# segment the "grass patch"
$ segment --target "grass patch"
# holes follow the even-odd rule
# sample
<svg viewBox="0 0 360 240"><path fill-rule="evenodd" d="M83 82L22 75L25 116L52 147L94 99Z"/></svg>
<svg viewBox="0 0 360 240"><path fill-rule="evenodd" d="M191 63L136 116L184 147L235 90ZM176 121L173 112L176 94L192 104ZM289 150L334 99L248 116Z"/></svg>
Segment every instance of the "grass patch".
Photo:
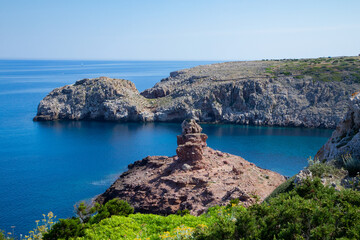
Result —
<svg viewBox="0 0 360 240"><path fill-rule="evenodd" d="M273 65L265 69L265 73L272 74L272 77L287 76L295 76L296 79L304 78L306 76L313 78L313 80L318 81L323 81L327 82L332 81L338 81L349 80L356 83L360 83L360 75L359 71L360 67L360 57L340 57L338 58L320 58L316 59L286 60L280 61Z"/></svg>
<svg viewBox="0 0 360 240"><path fill-rule="evenodd" d="M349 172L349 175L353 177L354 176L359 175L360 171L360 159L355 158L350 155L351 154L347 154L343 156L342 157L345 169Z"/></svg>
<svg viewBox="0 0 360 240"><path fill-rule="evenodd" d="M323 163L316 159L312 159L311 156L308 160L308 168L311 172L314 178L315 177L322 178L332 176L336 178L341 178L345 176L346 174L343 169L338 168L331 162L329 162Z"/></svg>

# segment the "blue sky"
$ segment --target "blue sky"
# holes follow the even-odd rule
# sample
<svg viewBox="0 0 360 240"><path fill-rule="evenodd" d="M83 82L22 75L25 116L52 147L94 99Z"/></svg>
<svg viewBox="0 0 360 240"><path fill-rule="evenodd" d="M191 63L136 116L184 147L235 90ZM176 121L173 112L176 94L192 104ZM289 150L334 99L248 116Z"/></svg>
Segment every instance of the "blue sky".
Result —
<svg viewBox="0 0 360 240"><path fill-rule="evenodd" d="M360 0L354 0L277 0L180 0L101 0L61 0L57 1L47 0L0 0L0 59L74 59L145 60L246 60L270 58L293 58L356 55L360 54Z"/></svg>

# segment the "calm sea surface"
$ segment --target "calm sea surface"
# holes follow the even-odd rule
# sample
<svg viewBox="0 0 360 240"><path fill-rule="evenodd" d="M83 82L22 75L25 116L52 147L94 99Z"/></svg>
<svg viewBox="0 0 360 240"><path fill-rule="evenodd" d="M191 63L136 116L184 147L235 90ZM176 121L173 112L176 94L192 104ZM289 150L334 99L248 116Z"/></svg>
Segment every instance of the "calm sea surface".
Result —
<svg viewBox="0 0 360 240"><path fill-rule="evenodd" d="M181 132L180 124L152 124L89 122L32 122L38 103L50 91L54 88L73 83L78 79L106 76L132 80L140 91L153 86L158 81L168 76L169 72L212 62L146 61L19 61L0 60L0 207L0 228L9 232L14 225L16 234L26 233L35 226L35 220L41 219L43 213L52 211L60 218L73 216L73 206L77 201L89 199L105 191L122 171L126 170L126 165L149 155L175 155L176 143L176 135ZM261 167L270 169L289 176L293 175L307 164L307 157L313 155L326 141L333 131L314 129L257 127L235 125L202 125L205 133L209 135L208 144L212 148L241 156Z"/></svg>

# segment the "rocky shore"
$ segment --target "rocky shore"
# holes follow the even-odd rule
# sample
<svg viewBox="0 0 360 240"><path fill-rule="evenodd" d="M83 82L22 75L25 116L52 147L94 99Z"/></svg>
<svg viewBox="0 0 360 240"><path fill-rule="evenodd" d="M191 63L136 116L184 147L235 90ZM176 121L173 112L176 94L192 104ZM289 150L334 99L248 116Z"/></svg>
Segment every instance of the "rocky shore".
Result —
<svg viewBox="0 0 360 240"><path fill-rule="evenodd" d="M316 158L322 161L330 161L334 160L339 163L343 165L343 159L346 155L350 155L353 159L360 159L360 96L360 92L356 92L351 96L349 103L348 110L344 118L339 124L336 128L331 137L328 141L318 152L315 157Z"/></svg>
<svg viewBox="0 0 360 240"><path fill-rule="evenodd" d="M262 201L278 186L285 181L285 177L277 173L260 168L238 156L225 153L209 148L206 143L207 135L201 133L202 129L194 120L185 120L182 125L183 131L177 138L178 147L176 151L177 155L172 157L160 156L149 156L128 166L129 170L121 175L106 192L96 198L97 202L104 203L114 198L119 198L127 201L134 207L136 212L162 214L171 214L184 209L190 210L191 214L198 215L202 213L208 208L215 205L227 205L231 199L239 199L245 207L258 201Z"/></svg>
<svg viewBox="0 0 360 240"><path fill-rule="evenodd" d="M162 80L152 88L139 93L134 84L126 80L102 77L94 79L86 79L78 81L74 84L55 89L46 96L39 104L35 121L65 120L93 120L146 122L150 121L167 122L179 122L191 118L201 122L245 124L271 126L287 126L323 128L334 128L346 114L347 103L348 97L360 87L359 83L348 72L339 80L316 79L322 73L312 72L302 66L312 66L312 63L302 62L298 64L304 68L301 72L296 64L293 71L286 70L295 63L287 62L265 61L255 61L253 62L231 62L200 66L170 73L169 77ZM321 66L315 69L323 69L327 60ZM339 76L335 73L328 76ZM354 64L360 61L356 58ZM335 70L329 67L329 71ZM328 69L322 70L327 73Z"/></svg>

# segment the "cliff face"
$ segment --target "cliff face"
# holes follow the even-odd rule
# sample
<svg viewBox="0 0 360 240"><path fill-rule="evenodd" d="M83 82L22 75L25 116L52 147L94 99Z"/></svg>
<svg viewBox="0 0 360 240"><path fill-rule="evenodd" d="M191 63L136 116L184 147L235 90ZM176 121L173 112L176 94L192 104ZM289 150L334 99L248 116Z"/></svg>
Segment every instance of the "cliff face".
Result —
<svg viewBox="0 0 360 240"><path fill-rule="evenodd" d="M134 207L136 212L162 214L172 214L180 210L188 209L192 214L197 215L202 213L208 208L215 205L227 205L231 199L239 199L246 207L256 202L255 195L263 200L278 186L285 181L285 177L277 173L260 168L240 157L214 150L206 146L207 135L201 133L201 127L193 120L182 123L183 131L177 138L178 142L177 155L172 157L160 156L147 157L130 165L129 170L121 175L106 192L96 198L97 202L104 203L114 198L119 198L127 201Z"/></svg>
<svg viewBox="0 0 360 240"><path fill-rule="evenodd" d="M353 158L360 159L360 100L360 92L356 92L351 98L349 104L348 111L343 119L336 128L331 137L328 141L318 152L315 157L321 160L329 161L334 160L338 162L342 163L342 156L350 153Z"/></svg>
<svg viewBox="0 0 360 240"><path fill-rule="evenodd" d="M78 81L77 83L54 90L40 102L35 120L48 120L67 119L71 120L94 119L121 121L181 121L188 118L193 118L202 122L214 122L276 126L290 126L334 128L346 113L347 99L351 93L360 88L360 84L353 81L316 81L310 76L287 76L280 74L275 77L266 73L268 68L273 62L263 62L232 62L200 66L171 73L169 77L156 84L153 88L148 89L139 94L134 85L128 81L105 78Z"/></svg>
<svg viewBox="0 0 360 240"><path fill-rule="evenodd" d="M42 121L63 119L70 120L83 120L87 119L100 120L127 121L144 121L144 118L147 113L147 100L141 96L133 83L127 80L117 79L113 79L105 77L101 77L96 79L87 79L79 80L74 84L55 89L46 96L39 104L37 115L34 119L36 121Z"/></svg>

